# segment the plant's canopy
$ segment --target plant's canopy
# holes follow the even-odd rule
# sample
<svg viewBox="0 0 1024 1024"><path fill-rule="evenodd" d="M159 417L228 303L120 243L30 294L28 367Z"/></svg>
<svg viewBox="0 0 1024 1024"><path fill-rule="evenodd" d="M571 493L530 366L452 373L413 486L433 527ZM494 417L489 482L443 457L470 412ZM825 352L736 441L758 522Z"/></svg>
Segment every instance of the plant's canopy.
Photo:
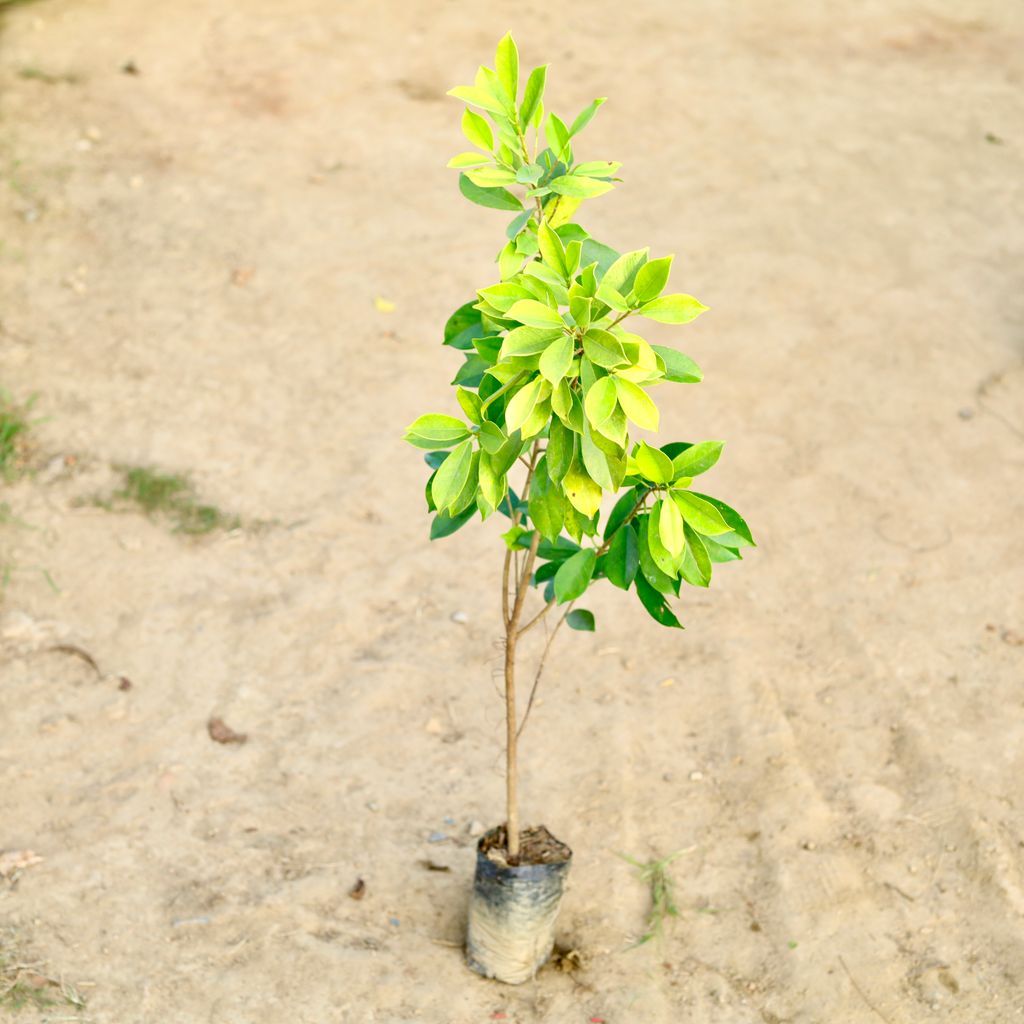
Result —
<svg viewBox="0 0 1024 1024"><path fill-rule="evenodd" d="M531 71L520 99L518 53L510 34L498 46L495 69L480 67L474 84L449 91L467 104L461 129L475 149L453 157L462 195L479 205L515 213L497 260L500 281L478 290L477 299L458 308L446 323L443 344L462 351L466 359L453 380L463 417L429 413L410 424L404 439L428 452L427 507L434 513L431 538L449 536L479 513L483 519L500 510L514 522L503 538L511 547L529 547L537 530L541 538L533 581L558 603L574 601L601 577L624 590L634 589L646 610L664 626L680 625L666 598L679 593L681 582L707 588L714 563L740 559L740 549L754 543L744 519L724 502L692 489L692 481L715 465L723 446L721 441L675 442L658 447L631 438L632 428L656 432L660 415L649 389L666 382L698 383L703 377L695 361L673 348L653 345L623 325L631 316L680 326L693 320L707 308L689 294L665 293L673 256L650 259L647 248L622 254L594 239L573 219L582 202L612 190L620 163L603 161L576 162L573 142L605 100L596 98L569 125L543 107L546 65ZM527 495L511 491L507 475L519 460L533 466ZM606 493L620 496L599 532L600 506ZM569 620L576 628L593 629L593 616L579 609Z"/></svg>

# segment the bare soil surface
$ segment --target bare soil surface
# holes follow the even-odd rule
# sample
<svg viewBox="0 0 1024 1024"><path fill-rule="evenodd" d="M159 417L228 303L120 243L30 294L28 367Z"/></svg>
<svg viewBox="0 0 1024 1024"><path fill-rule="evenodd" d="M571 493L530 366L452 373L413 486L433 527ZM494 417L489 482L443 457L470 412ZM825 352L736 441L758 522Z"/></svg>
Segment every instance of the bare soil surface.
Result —
<svg viewBox="0 0 1024 1024"><path fill-rule="evenodd" d="M88 1000L0 1017L128 1024L514 1021L739 1024L1004 1024L1024 1017L1024 217L1024 8L1012 0L616 4L339 3L335 0L48 0L7 10L0 35L0 387L21 398L37 392L29 474L1 488L0 551L11 570L0 610L0 851L35 851L0 878L0 934ZM489 523L428 545L421 459L398 436L421 411L455 411L448 383L459 358L437 347L445 316L490 280L506 217L464 203L444 162L463 147L449 86L467 81L510 25L529 64L551 61L549 96L570 117L595 95L611 97L585 136L586 159L623 159L623 186L585 208L584 223L610 245L678 253L674 282L713 307L697 324L651 332L699 360L706 383L662 395L665 438L729 440L713 490L748 514L761 547L683 604L687 632L662 631L618 591L594 595L598 633L561 635L523 745L523 821L544 822L575 851L560 933L575 955L514 990L471 975L460 954L476 834L502 820L502 707L498 694L500 525ZM115 484L115 463L190 475L203 499L242 519L242 527L190 539L143 515L89 504ZM684 850L672 866L681 914L660 942L629 948L644 930L648 897L620 852L642 860ZM248 741L215 742L211 717Z"/></svg>

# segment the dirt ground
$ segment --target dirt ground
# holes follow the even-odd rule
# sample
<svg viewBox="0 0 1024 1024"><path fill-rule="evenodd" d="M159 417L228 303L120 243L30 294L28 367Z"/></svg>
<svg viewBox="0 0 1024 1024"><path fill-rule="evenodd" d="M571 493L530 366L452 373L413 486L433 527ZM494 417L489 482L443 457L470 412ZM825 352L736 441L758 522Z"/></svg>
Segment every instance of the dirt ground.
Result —
<svg viewBox="0 0 1024 1024"><path fill-rule="evenodd" d="M13 569L0 606L0 851L33 850L42 860L0 880L1 934L88 1000L0 1018L130 1024L589 1022L731 1024L1000 1024L1024 1018L1024 109L1024 8L1013 0L615 4L340 3L335 0L46 0L7 11L0 36L0 386L17 397L37 393L30 474L1 488L0 550ZM460 360L437 346L445 316L490 280L506 217L464 203L444 162L463 147L449 86L467 81L509 26L528 64L550 61L549 98L571 116L596 94L611 97L586 135L585 159L622 159L623 186L585 207L584 224L613 246L678 253L673 282L713 307L696 325L656 330L703 364L705 384L662 394L665 439L728 438L713 490L747 513L761 547L682 606L687 632L661 631L619 592L596 592L597 634L560 637L524 748L524 817L545 823L577 853L559 931L584 964L514 989L477 979L460 961L475 823L501 820L502 710L496 687L500 545L493 522L430 546L421 495L426 467L398 435L421 411L455 411L447 381ZM203 498L242 518L244 527L191 540L142 515L90 506L122 462L190 474ZM681 913L661 943L629 948L643 929L648 896L619 852L643 859L684 850L672 867ZM245 745L216 745L206 733L211 714L250 736Z"/></svg>

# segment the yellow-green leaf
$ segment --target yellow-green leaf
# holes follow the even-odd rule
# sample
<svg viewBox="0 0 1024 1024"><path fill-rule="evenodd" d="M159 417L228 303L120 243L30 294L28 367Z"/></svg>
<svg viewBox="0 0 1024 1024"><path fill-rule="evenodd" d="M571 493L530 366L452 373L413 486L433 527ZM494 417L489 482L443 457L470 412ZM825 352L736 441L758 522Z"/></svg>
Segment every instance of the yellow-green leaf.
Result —
<svg viewBox="0 0 1024 1024"><path fill-rule="evenodd" d="M470 143L485 151L490 152L494 150L494 142L493 133L490 126L484 118L472 110L466 109L463 114L461 126L463 133Z"/></svg>
<svg viewBox="0 0 1024 1024"><path fill-rule="evenodd" d="M659 419L659 412L657 406L640 386L628 380L616 378L615 385L618 401L629 419L641 428L654 431L658 429Z"/></svg>

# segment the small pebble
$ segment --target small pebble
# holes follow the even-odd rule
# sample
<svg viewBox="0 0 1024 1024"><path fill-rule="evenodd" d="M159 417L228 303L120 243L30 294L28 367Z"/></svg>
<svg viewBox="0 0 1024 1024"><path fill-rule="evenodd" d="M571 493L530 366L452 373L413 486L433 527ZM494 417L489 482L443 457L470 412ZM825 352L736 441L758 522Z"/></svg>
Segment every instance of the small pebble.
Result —
<svg viewBox="0 0 1024 1024"><path fill-rule="evenodd" d="M397 928L400 924L400 920L396 917L390 917L388 923Z"/></svg>
<svg viewBox="0 0 1024 1024"><path fill-rule="evenodd" d="M969 420L973 418L975 414L974 409L969 407L965 407L958 410L958 415L961 420Z"/></svg>
<svg viewBox="0 0 1024 1024"><path fill-rule="evenodd" d="M449 838L447 834L436 831L430 834L427 841L431 843L438 843L446 841Z"/></svg>
<svg viewBox="0 0 1024 1024"><path fill-rule="evenodd" d="M176 918L171 921L172 927L179 927L191 925L205 925L209 924L211 920L209 916L199 916L183 918Z"/></svg>
<svg viewBox="0 0 1024 1024"><path fill-rule="evenodd" d="M443 819L444 824L449 825L447 826L452 826L456 825L456 820L450 816Z"/></svg>
<svg viewBox="0 0 1024 1024"><path fill-rule="evenodd" d="M702 771L697 770L690 772L689 777L690 781L701 781L704 777Z"/></svg>
<svg viewBox="0 0 1024 1024"><path fill-rule="evenodd" d="M458 624L464 624L468 622L468 616L466 612L462 611L454 611L451 616L451 621Z"/></svg>
<svg viewBox="0 0 1024 1024"><path fill-rule="evenodd" d="M468 836L475 838L483 835L486 830L484 825L478 821L474 820L467 825L466 832Z"/></svg>
<svg viewBox="0 0 1024 1024"><path fill-rule="evenodd" d="M379 810L379 805L375 800L371 800L366 803L366 808L372 812L375 812Z"/></svg>

